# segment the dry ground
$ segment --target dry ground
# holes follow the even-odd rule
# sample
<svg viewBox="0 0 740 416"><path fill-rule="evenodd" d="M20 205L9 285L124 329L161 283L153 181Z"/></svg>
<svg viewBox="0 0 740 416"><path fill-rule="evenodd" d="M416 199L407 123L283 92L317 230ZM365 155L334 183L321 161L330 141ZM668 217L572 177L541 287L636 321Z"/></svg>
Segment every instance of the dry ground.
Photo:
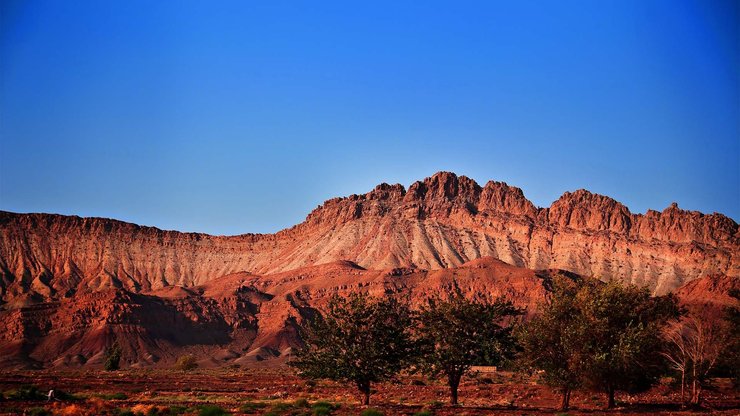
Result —
<svg viewBox="0 0 740 416"><path fill-rule="evenodd" d="M44 394L51 388L74 395L76 399L48 403L43 400L0 400L0 414L30 414L31 409L43 408L57 414L115 415L127 410L147 412L152 407L189 414L198 414L198 407L208 404L217 405L235 414L312 415L312 403L322 400L339 406L331 415L358 415L366 408L359 405L358 397L353 387L330 382L308 382L297 377L288 370L247 370L219 369L184 373L171 370L131 370L112 372L86 371L0 372L0 390L6 397L23 385L36 385ZM425 409L435 415L556 415L559 398L549 387L539 385L532 379L509 373L493 373L468 377L461 386L460 395L461 406L455 407L447 406L447 387L438 382L430 382L420 377L403 377L398 381L376 385L371 399L372 407L388 415L412 415ZM667 386L658 386L649 392L635 396L619 395L620 408L609 412L604 410L605 398L603 394L583 392L573 395L571 415L594 414L644 415L653 414L707 414L740 415L740 393L725 380L718 380L716 388L706 394L706 409L693 412L678 407L678 392Z"/></svg>

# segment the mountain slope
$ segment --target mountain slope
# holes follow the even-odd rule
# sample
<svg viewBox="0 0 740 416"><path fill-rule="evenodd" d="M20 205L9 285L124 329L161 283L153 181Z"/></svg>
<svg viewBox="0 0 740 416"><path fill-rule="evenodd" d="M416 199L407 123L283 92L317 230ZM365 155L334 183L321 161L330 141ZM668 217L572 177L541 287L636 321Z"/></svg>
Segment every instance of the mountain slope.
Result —
<svg viewBox="0 0 740 416"><path fill-rule="evenodd" d="M363 291L375 296L397 295L415 304L456 284L469 296L492 299L502 295L531 313L544 298L555 271L535 271L515 267L495 259L477 259L458 268L431 271L408 269L366 270L350 262L336 262L265 276L235 273L192 288L169 287L140 295L120 288L76 295L56 302L48 302L7 310L0 310L0 368L80 367L102 367L105 348L115 343L121 345L125 366L171 366L181 354L190 353L199 357L201 366L236 365L251 366L280 364L290 357L292 349L300 344L295 325L311 316L326 303L331 295Z"/></svg>

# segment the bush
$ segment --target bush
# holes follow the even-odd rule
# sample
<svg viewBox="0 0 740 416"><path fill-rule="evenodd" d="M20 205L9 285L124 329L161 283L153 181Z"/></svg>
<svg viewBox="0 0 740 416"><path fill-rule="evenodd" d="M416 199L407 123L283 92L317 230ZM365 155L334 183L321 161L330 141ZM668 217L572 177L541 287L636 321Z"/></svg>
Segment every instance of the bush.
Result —
<svg viewBox="0 0 740 416"><path fill-rule="evenodd" d="M202 405L198 413L198 416L223 416L229 413L219 406L211 405Z"/></svg>
<svg viewBox="0 0 740 416"><path fill-rule="evenodd" d="M339 406L326 401L319 401L314 403L312 407L312 415L317 416L322 416L331 415L333 411L339 408Z"/></svg>
<svg viewBox="0 0 740 416"><path fill-rule="evenodd" d="M113 411L113 414L116 416L135 416L135 415L131 410L127 409L117 409Z"/></svg>
<svg viewBox="0 0 740 416"><path fill-rule="evenodd" d="M300 399L294 400L296 401L292 404L296 407L309 407L309 403L307 399L303 398L298 398Z"/></svg>
<svg viewBox="0 0 740 416"><path fill-rule="evenodd" d="M367 409L362 412L361 415L362 416L384 416L384 415L380 410L374 409L370 408L372 409Z"/></svg>
<svg viewBox="0 0 740 416"><path fill-rule="evenodd" d="M190 371L198 367L195 356L191 354L187 354L178 358L178 359L175 365L175 368L182 371Z"/></svg>
<svg viewBox="0 0 740 416"><path fill-rule="evenodd" d="M180 415L186 413L188 410L188 408L184 406L175 405L168 408L166 413L163 412L163 414L170 415Z"/></svg>
<svg viewBox="0 0 740 416"><path fill-rule="evenodd" d="M434 416L434 414L432 411L428 410L422 410L415 413L414 412L414 416Z"/></svg>
<svg viewBox="0 0 740 416"><path fill-rule="evenodd" d="M104 369L107 371L114 371L120 369L120 361L122 352L120 347L116 344L113 345L106 350L105 356L106 358L104 365Z"/></svg>
<svg viewBox="0 0 740 416"><path fill-rule="evenodd" d="M8 396L9 399L14 400L41 400L47 398L44 394L40 392L37 386L31 385L22 385L16 390L11 392Z"/></svg>

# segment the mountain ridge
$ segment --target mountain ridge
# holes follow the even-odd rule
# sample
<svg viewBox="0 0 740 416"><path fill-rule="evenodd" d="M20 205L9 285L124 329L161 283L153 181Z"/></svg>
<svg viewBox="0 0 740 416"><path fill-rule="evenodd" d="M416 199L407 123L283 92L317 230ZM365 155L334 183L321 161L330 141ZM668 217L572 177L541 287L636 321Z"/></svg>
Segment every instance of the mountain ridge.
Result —
<svg viewBox="0 0 740 416"><path fill-rule="evenodd" d="M135 292L145 292L172 285L195 286L231 273L244 272L266 275L339 260L350 260L367 269L414 267L433 270L458 266L473 259L491 256L516 266L534 269L561 269L606 280L617 279L649 287L655 293L666 293L700 276L717 274L740 277L740 233L737 222L723 215L681 210L675 203L661 212L649 210L644 214L632 214L627 207L612 198L581 190L565 193L548 208L539 208L525 198L521 189L491 180L482 187L470 178L443 171L405 188L401 185L380 184L368 193L330 199L311 211L303 222L273 234L246 234L223 236L163 230L109 219L43 214L19 214L0 212L0 297L6 304L27 296L53 300L81 291L94 291L119 286Z"/></svg>

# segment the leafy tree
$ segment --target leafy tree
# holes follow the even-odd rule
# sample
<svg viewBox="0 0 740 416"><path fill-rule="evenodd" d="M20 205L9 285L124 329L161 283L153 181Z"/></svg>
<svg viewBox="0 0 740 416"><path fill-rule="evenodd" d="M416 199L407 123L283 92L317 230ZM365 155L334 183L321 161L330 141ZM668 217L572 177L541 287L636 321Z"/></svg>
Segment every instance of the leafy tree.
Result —
<svg viewBox="0 0 740 416"><path fill-rule="evenodd" d="M418 318L419 326L417 330L420 349L419 365L421 370L429 376L436 377L442 374L446 376L450 392L450 403L454 405L458 404L458 389L461 379L473 365L500 365L503 360L512 357L515 347L511 326L505 325L505 321L522 313L509 302L499 299L492 303L485 301L467 299L455 284L454 290L444 299L437 296L429 298L421 308Z"/></svg>
<svg viewBox="0 0 740 416"><path fill-rule="evenodd" d="M122 352L120 346L117 344L113 344L112 346L106 349L105 356L104 369L107 371L117 371L120 367L120 363Z"/></svg>
<svg viewBox="0 0 740 416"><path fill-rule="evenodd" d="M578 291L574 283L564 278L560 277L554 279L549 301L539 306L540 312L518 331L518 339L523 350L521 361L524 367L540 371L545 383L559 389L561 393L560 411L568 411L571 392L581 385L581 376L583 365L582 348L586 335L586 324L579 313L576 296Z"/></svg>
<svg viewBox="0 0 740 416"><path fill-rule="evenodd" d="M392 297L372 299L366 294L352 294L346 297L335 295L330 299L325 314L305 321L300 330L305 347L298 351L296 358L289 363L298 370L300 376L315 379L326 379L354 383L362 394L362 403L368 405L372 383L389 379L409 365L411 356L414 349L410 334L412 314L405 304Z"/></svg>
<svg viewBox="0 0 740 416"><path fill-rule="evenodd" d="M582 376L587 387L604 391L607 395L609 408L615 408L615 390L625 390L631 392L645 390L655 383L664 370L662 330L667 324L682 314L674 295L652 297L647 289L631 285L624 285L618 282L611 282L603 285L584 286L576 295L576 301L581 319L585 325L583 349L582 353L585 360Z"/></svg>
<svg viewBox="0 0 740 416"><path fill-rule="evenodd" d="M661 352L663 348L662 329L669 321L681 315L675 296L651 297L648 291L632 285L623 285L617 282L606 283L584 282L577 284L561 279L555 281L549 303L542 306L542 312L522 328L520 339L524 350L524 363L528 366L542 371L546 382L561 389L562 394L561 409L567 410L572 390L581 387L602 390L607 394L609 408L615 407L615 394L617 390L638 391L651 386L662 373L664 361Z"/></svg>

